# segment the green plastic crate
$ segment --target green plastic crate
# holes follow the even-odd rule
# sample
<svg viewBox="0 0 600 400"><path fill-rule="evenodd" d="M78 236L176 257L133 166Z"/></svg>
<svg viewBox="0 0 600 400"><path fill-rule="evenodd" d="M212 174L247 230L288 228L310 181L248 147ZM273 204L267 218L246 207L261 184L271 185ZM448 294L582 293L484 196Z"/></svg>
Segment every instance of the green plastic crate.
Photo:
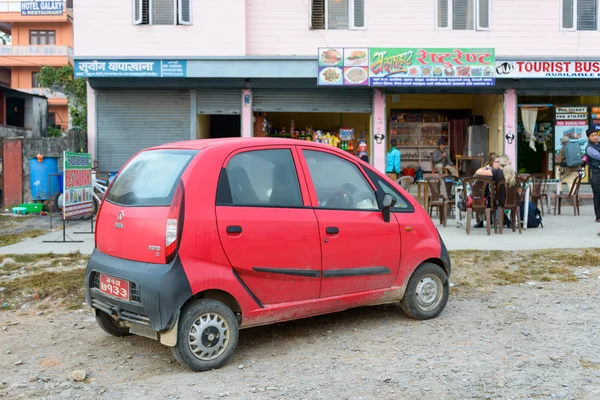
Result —
<svg viewBox="0 0 600 400"><path fill-rule="evenodd" d="M21 204L17 207L20 207L25 209L25 214L34 213L39 213L41 212L43 208L43 204L41 203L28 203L24 204Z"/></svg>

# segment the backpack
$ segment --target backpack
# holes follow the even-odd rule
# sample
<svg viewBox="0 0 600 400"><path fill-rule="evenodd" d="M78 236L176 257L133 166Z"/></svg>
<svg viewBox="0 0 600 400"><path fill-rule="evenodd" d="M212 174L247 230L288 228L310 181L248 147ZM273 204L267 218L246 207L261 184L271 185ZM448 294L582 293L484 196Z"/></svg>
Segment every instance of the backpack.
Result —
<svg viewBox="0 0 600 400"><path fill-rule="evenodd" d="M575 167L583 165L583 155L580 147L578 143L574 142L570 142L565 145L564 149L565 159L565 163L567 167Z"/></svg>
<svg viewBox="0 0 600 400"><path fill-rule="evenodd" d="M536 228L539 226L543 227L541 212L535 205L531 200L529 203L528 217L527 224L527 228ZM521 221L523 221L524 215L524 202L521 202L520 213Z"/></svg>

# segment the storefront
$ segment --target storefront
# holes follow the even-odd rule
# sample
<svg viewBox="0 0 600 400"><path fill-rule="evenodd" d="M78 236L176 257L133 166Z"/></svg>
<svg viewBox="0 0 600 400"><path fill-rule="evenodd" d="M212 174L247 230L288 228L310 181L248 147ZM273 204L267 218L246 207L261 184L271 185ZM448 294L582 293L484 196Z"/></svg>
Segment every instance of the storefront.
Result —
<svg viewBox="0 0 600 400"><path fill-rule="evenodd" d="M373 101L373 90L369 88L359 89L317 88L313 89L257 89L253 91L253 113L254 121L253 137L278 137L320 142L336 146L357 156L366 155L370 161L372 157L370 150Z"/></svg>
<svg viewBox="0 0 600 400"><path fill-rule="evenodd" d="M524 61L503 61L497 63L497 76L504 78L510 78L515 89L509 92L507 102L515 106L507 114L507 125L514 126L515 137L507 145L508 150L515 153L517 161L517 168L520 173L539 173L555 178L559 176L558 154L562 146L560 141L564 136L579 144L584 152L587 145L586 130L593 125L600 125L600 98L598 94L600 90L600 61ZM589 178L587 168L582 183L588 182Z"/></svg>

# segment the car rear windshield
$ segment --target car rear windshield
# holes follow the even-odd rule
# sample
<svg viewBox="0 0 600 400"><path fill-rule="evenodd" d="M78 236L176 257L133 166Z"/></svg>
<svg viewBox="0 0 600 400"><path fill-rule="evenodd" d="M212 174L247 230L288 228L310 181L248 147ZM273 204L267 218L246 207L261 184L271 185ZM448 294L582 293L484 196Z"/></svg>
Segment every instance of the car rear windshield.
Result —
<svg viewBox="0 0 600 400"><path fill-rule="evenodd" d="M105 199L109 202L125 206L169 206L180 178L189 163L198 152L183 150L152 150L139 153L121 172L114 181Z"/></svg>

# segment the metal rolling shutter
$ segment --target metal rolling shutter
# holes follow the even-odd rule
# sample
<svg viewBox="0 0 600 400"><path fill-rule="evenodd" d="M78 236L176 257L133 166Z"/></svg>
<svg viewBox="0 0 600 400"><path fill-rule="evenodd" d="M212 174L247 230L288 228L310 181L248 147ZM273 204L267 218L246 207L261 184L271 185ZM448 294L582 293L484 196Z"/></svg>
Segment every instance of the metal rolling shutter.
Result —
<svg viewBox="0 0 600 400"><path fill-rule="evenodd" d="M171 142L190 140L191 127L190 118L190 92L173 90L147 91L129 90L125 91L117 90L98 90L97 95L97 157L101 171L119 170L129 158L142 149Z"/></svg>
<svg viewBox="0 0 600 400"><path fill-rule="evenodd" d="M299 90L261 89L255 89L253 97L253 110L267 112L337 112L360 113L372 113L373 91L370 89L327 89L303 89Z"/></svg>
<svg viewBox="0 0 600 400"><path fill-rule="evenodd" d="M231 89L215 89L197 89L197 113L200 114L235 115L241 115L242 92L241 90Z"/></svg>

